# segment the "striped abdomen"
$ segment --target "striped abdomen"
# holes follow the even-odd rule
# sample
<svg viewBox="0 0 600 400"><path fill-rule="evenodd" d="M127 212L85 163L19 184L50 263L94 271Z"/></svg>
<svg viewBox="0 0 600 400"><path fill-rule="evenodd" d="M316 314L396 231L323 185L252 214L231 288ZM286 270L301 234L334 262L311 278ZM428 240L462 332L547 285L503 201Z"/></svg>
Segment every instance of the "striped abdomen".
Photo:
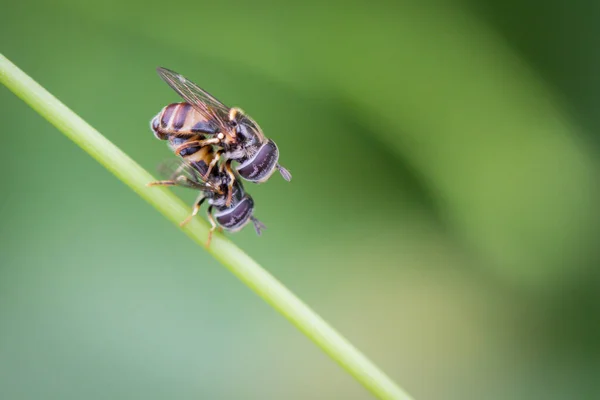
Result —
<svg viewBox="0 0 600 400"><path fill-rule="evenodd" d="M173 103L163 108L151 121L151 128L158 139L165 140L173 136L189 138L190 136L204 133L209 134L215 134L218 132L217 128L201 115L193 109L191 105L187 103Z"/></svg>
<svg viewBox="0 0 600 400"><path fill-rule="evenodd" d="M218 133L215 127L198 113L187 103L173 103L163 108L151 121L151 128L157 138L161 140L168 140L170 148L174 150L181 145L188 141L205 139L207 135ZM179 155L188 161L203 175L207 172L209 164L214 157L214 153L211 146L201 148L199 147L193 147L182 150Z"/></svg>
<svg viewBox="0 0 600 400"><path fill-rule="evenodd" d="M207 173L209 165L216 155L212 146L205 146L201 147L192 147L182 150L179 155L187 161L203 176ZM189 138L171 137L169 139L169 147L174 151L179 146L189 140L200 140L204 137L201 135L196 135Z"/></svg>

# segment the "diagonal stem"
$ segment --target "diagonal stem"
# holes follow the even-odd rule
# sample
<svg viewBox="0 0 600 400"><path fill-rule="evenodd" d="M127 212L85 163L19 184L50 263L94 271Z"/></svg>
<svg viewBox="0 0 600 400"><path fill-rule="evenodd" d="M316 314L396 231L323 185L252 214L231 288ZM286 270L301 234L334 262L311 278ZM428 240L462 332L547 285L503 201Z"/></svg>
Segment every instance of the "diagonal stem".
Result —
<svg viewBox="0 0 600 400"><path fill-rule="evenodd" d="M410 396L399 387L382 371L275 278L245 253L224 236L216 234L210 247L207 251L268 303L283 315L376 396L382 399L411 400ZM12 63L0 53L0 81L36 111L77 144L170 220L178 225L189 213L188 207L166 188L147 188L146 184L154 180L151 175L87 123ZM183 230L189 237L203 247L209 231L207 223L194 218Z"/></svg>

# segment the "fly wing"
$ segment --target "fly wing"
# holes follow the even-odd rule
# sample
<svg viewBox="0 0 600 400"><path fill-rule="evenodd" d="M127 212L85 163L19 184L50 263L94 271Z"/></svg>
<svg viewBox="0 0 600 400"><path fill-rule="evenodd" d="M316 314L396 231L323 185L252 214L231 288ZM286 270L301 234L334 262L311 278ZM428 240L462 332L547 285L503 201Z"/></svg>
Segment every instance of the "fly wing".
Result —
<svg viewBox="0 0 600 400"><path fill-rule="evenodd" d="M201 176L196 169L184 160L172 159L167 159L158 166L158 172L162 179L169 180L176 182L175 186L185 187L197 190L219 193L219 189L211 182L202 180Z"/></svg>
<svg viewBox="0 0 600 400"><path fill-rule="evenodd" d="M157 71L160 77L176 92L198 112L206 119L215 123L223 133L227 133L231 128L228 121L228 117L230 108L226 106L196 84L179 74L166 68L158 67Z"/></svg>

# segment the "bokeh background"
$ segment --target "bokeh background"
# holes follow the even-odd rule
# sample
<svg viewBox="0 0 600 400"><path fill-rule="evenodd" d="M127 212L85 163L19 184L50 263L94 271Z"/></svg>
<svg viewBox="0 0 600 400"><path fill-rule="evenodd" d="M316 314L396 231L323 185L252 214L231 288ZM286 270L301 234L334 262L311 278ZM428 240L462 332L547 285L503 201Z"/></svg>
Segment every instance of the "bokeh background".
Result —
<svg viewBox="0 0 600 400"><path fill-rule="evenodd" d="M257 215L269 228L259 239L250 227L231 238L309 304L418 399L591 399L600 397L600 226L599 153L600 59L598 49L600 3L588 1L369 1L128 1L26 0L1 3L0 51L150 171L171 154L149 131L149 120L162 106L179 99L154 73L158 64L183 73L228 104L242 106L280 146L282 163L295 174L290 185L276 175L268 184L247 186L257 203ZM0 88L2 139L0 147L0 399L368 399L371 395L286 321L158 213L6 89ZM191 205L194 192L177 191Z"/></svg>

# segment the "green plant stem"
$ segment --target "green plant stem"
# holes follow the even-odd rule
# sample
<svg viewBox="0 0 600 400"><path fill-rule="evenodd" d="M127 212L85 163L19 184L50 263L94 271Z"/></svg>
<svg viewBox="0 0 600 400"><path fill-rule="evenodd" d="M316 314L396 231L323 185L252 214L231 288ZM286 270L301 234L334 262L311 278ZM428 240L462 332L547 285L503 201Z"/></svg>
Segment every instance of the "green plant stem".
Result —
<svg viewBox="0 0 600 400"><path fill-rule="evenodd" d="M396 399L408 400L412 399L385 374L350 343L276 279L245 253L222 235L215 234L210 247L206 250L243 282L291 322L376 396L382 399ZM170 220L178 225L190 212L189 207L167 189L158 187L149 188L145 185L154 179L151 175L82 119L12 63L0 53L0 81L19 97L68 137L82 148ZM208 224L197 217L182 230L197 243L204 247L208 233Z"/></svg>

